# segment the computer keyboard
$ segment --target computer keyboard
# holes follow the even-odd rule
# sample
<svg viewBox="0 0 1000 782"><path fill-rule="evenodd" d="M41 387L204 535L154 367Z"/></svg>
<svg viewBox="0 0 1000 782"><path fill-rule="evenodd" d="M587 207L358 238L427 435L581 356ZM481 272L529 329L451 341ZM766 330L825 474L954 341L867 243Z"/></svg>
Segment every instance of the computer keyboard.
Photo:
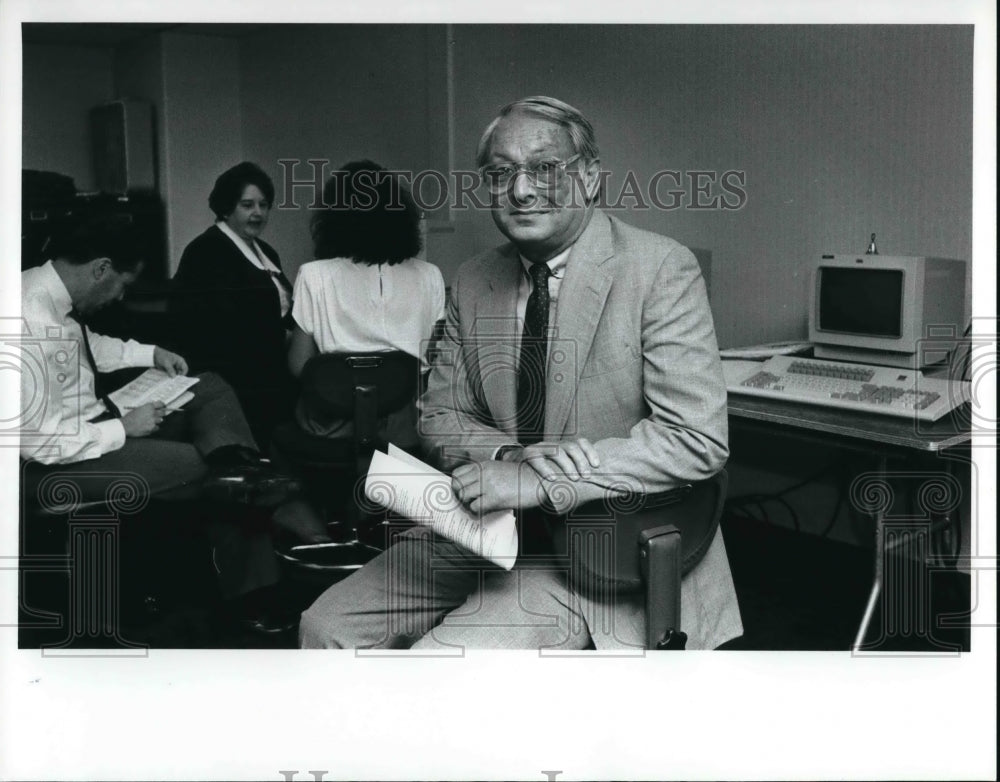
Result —
<svg viewBox="0 0 1000 782"><path fill-rule="evenodd" d="M908 418L934 421L970 399L970 383L957 380L924 377L920 371L784 356L777 356L760 363L722 361L729 393L763 397Z"/></svg>

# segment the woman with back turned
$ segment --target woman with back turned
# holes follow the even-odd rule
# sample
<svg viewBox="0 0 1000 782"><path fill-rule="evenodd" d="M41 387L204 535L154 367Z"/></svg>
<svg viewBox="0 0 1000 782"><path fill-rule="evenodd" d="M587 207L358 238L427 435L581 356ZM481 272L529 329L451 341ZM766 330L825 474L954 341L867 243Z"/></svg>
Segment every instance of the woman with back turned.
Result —
<svg viewBox="0 0 1000 782"><path fill-rule="evenodd" d="M172 286L171 311L183 354L187 356L194 371L212 370L221 374L235 389L260 446L267 448L275 425L291 416L294 388L285 363L287 334L291 324L292 289L282 270L278 253L260 237L267 224L274 197L274 185L266 173L252 162L243 162L225 171L217 179L209 197L209 205L216 218L215 223L186 246Z"/></svg>
<svg viewBox="0 0 1000 782"><path fill-rule="evenodd" d="M311 226L316 260L300 267L295 286L294 323L288 358L290 372L297 377L313 354L334 352L367 353L400 350L422 360L436 322L444 316L445 287L439 267L416 257L421 248L420 211L399 179L371 160L351 162L333 174L324 187L324 209L313 216ZM403 447L416 444L415 407L411 405L388 418L385 428L385 438ZM349 436L350 422L323 424L309 418L301 406L295 415L300 426L308 433L330 437Z"/></svg>

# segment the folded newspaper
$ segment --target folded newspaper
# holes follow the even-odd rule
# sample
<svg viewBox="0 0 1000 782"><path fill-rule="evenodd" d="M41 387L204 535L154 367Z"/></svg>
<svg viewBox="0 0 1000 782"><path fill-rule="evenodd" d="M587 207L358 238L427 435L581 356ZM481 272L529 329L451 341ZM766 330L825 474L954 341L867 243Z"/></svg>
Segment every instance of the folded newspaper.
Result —
<svg viewBox="0 0 1000 782"><path fill-rule="evenodd" d="M172 377L162 370L151 367L129 383L109 395L110 400L124 413L148 403L159 401L165 404L169 412L177 410L193 398L193 393L188 390L200 380L198 378L179 374Z"/></svg>
<svg viewBox="0 0 1000 782"><path fill-rule="evenodd" d="M507 570L513 568L518 552L518 540L514 514L511 510L494 512L478 516L465 509L454 493L449 476L422 462L390 443L387 454L375 451L366 479L365 492L369 499L410 520L431 527L434 531Z"/></svg>

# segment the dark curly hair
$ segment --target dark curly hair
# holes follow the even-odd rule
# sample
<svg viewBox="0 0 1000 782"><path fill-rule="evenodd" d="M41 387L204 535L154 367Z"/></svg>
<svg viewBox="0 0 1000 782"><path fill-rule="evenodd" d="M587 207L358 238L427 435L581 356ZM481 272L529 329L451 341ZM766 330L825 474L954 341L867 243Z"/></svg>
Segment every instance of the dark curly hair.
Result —
<svg viewBox="0 0 1000 782"><path fill-rule="evenodd" d="M358 263L394 265L416 256L422 248L420 225L421 213L407 188L399 178L371 160L349 162L332 174L323 189L323 209L312 216L311 227L315 259L349 258Z"/></svg>
<svg viewBox="0 0 1000 782"><path fill-rule="evenodd" d="M275 189L271 179L258 165L245 160L225 171L217 178L209 197L209 206L219 220L223 220L233 212L239 202L245 188L250 185L257 186L271 205L274 201Z"/></svg>

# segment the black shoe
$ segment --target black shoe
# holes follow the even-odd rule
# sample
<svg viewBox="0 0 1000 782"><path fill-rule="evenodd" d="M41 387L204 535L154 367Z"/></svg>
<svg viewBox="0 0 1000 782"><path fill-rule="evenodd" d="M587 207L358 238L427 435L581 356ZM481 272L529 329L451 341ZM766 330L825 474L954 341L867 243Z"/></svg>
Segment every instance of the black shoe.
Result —
<svg viewBox="0 0 1000 782"><path fill-rule="evenodd" d="M298 613L291 610L280 597L277 588L272 586L259 589L236 598L232 600L228 607L228 614L240 630L260 635L276 635L290 631L295 628L298 620Z"/></svg>
<svg viewBox="0 0 1000 782"><path fill-rule="evenodd" d="M245 466L265 466L270 464L269 460L263 457L260 452L244 445L231 444L218 447L206 454L204 458L209 465L219 468Z"/></svg>
<svg viewBox="0 0 1000 782"><path fill-rule="evenodd" d="M274 507L302 491L301 482L293 476L277 472L265 464L255 465L224 466L214 467L202 483L202 488L206 497L219 501L264 507Z"/></svg>
<svg viewBox="0 0 1000 782"><path fill-rule="evenodd" d="M333 542L329 526L306 498L297 498L283 504L280 508L276 509L271 517L272 525L272 533L275 539L276 549L286 549L296 545Z"/></svg>
<svg viewBox="0 0 1000 782"><path fill-rule="evenodd" d="M263 611L260 615L253 617L244 617L239 620L239 625L243 630L254 634L271 636L289 632L293 630L297 623L298 617L282 612Z"/></svg>

